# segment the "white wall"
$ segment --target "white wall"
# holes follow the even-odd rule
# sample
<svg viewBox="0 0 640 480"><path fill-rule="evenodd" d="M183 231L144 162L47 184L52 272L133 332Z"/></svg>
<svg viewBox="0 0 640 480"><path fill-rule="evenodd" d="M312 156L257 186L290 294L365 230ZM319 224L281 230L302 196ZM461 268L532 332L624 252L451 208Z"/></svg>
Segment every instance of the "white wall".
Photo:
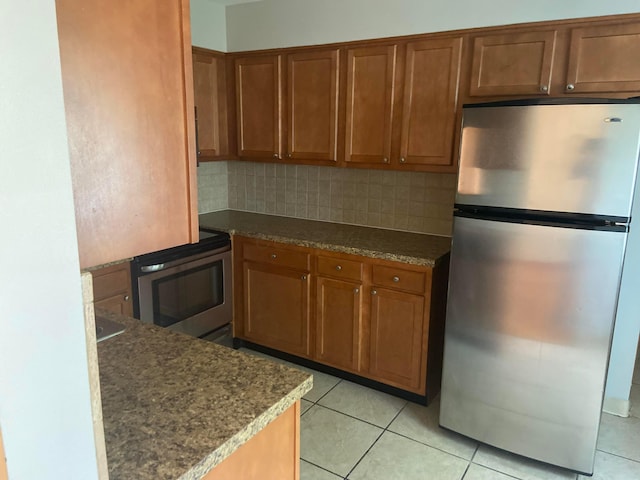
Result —
<svg viewBox="0 0 640 480"><path fill-rule="evenodd" d="M191 0L191 17L192 45L209 49L226 52L227 48L225 12L225 7L210 0Z"/></svg>
<svg viewBox="0 0 640 480"><path fill-rule="evenodd" d="M0 43L2 62L0 74L0 264L0 424L2 428L9 478L17 480L48 479L90 480L98 477L92 422L78 255L62 90L54 1L21 0L0 2Z"/></svg>
<svg viewBox="0 0 640 480"><path fill-rule="evenodd" d="M606 2L601 0L544 0L515 2L511 0L348 0L265 0L260 2L228 6L226 11L227 21L227 47L229 51L236 51L317 44L441 31L466 28L557 19L640 12L639 0L619 0Z"/></svg>
<svg viewBox="0 0 640 480"><path fill-rule="evenodd" d="M638 296L640 289L640 190L640 173L636 185L632 214L632 220L625 257L619 301L613 340L607 384L605 392L607 411L623 415L627 415L629 408L629 399L640 329L640 300Z"/></svg>

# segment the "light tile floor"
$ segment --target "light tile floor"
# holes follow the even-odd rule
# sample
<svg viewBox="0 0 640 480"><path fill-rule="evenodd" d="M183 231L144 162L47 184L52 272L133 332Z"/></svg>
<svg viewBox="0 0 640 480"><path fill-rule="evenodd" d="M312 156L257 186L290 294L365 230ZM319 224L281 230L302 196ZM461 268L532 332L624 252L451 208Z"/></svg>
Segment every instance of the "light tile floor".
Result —
<svg viewBox="0 0 640 480"><path fill-rule="evenodd" d="M439 399L425 407L319 372L296 365L288 364L314 374L314 388L301 399L301 480L361 479L366 480L411 480L418 479L441 480L584 480L589 478L572 472L501 451L440 428L438 424ZM639 350L631 393L631 417L624 418L603 414L595 459L594 480L640 480L640 354ZM206 339L231 347L229 332L220 330ZM290 363L252 350L241 349L247 353L262 356L283 363Z"/></svg>
<svg viewBox="0 0 640 480"><path fill-rule="evenodd" d="M331 480L342 479L365 480L411 480L418 479L441 480L584 480L589 478L569 471L504 452L442 429L438 425L439 403L437 399L427 408L323 373L297 366L314 374L314 388L302 398L301 435L301 480ZM624 418L603 414L595 462L594 480L640 480L640 375L636 372L632 394L632 417ZM247 353L263 355L246 349Z"/></svg>

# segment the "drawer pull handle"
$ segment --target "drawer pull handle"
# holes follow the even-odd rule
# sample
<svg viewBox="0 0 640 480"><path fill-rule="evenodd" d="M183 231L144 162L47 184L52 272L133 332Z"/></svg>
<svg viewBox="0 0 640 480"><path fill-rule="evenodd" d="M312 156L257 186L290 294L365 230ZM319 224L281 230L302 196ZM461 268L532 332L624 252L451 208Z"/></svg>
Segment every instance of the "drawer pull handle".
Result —
<svg viewBox="0 0 640 480"><path fill-rule="evenodd" d="M303 281L307 279L307 275L302 275L301 277L301 281L302 279Z"/></svg>
<svg viewBox="0 0 640 480"><path fill-rule="evenodd" d="M356 294L360 293L359 292L359 287L358 289L357 287L353 289L353 292Z"/></svg>
<svg viewBox="0 0 640 480"><path fill-rule="evenodd" d="M271 254L271 259L276 259L277 257L278 256L274 253L275 254Z"/></svg>
<svg viewBox="0 0 640 480"><path fill-rule="evenodd" d="M125 295L124 297L124 301L129 301L130 298L129 295Z"/></svg>
<svg viewBox="0 0 640 480"><path fill-rule="evenodd" d="M372 290L371 293L371 295L377 295L377 291L376 290Z"/></svg>
<svg viewBox="0 0 640 480"><path fill-rule="evenodd" d="M342 270L342 266L340 265L338 265L334 268L338 271L341 271Z"/></svg>
<svg viewBox="0 0 640 480"><path fill-rule="evenodd" d="M400 280L401 279L397 276L395 276L392 278L393 282L398 283Z"/></svg>

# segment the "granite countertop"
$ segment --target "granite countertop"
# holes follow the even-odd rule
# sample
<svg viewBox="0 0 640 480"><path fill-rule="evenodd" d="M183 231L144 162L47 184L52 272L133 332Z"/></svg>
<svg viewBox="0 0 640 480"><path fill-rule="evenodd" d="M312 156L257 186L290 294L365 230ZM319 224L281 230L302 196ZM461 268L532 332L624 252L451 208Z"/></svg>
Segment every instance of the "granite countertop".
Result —
<svg viewBox="0 0 640 480"><path fill-rule="evenodd" d="M125 325L126 332L98 344L102 410L110 480L128 480L199 479L302 397L312 386L312 377L308 373L225 347L104 311L97 311L98 315Z"/></svg>
<svg viewBox="0 0 640 480"><path fill-rule="evenodd" d="M200 214L199 219L200 226L220 230L233 234L315 248L395 261L417 265L433 266L450 251L451 238L447 237L335 223L229 210Z"/></svg>

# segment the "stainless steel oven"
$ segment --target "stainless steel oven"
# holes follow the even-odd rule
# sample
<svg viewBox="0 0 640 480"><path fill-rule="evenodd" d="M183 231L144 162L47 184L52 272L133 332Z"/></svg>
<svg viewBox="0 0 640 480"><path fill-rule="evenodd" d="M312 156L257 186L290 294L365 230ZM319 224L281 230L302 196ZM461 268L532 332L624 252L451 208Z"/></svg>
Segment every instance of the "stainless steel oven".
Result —
<svg viewBox="0 0 640 480"><path fill-rule="evenodd" d="M190 335L200 337L230 323L232 319L231 246L229 235L225 233L201 229L199 243L185 245L137 257L132 262L132 283L134 299L134 316L145 322L151 323Z"/></svg>

